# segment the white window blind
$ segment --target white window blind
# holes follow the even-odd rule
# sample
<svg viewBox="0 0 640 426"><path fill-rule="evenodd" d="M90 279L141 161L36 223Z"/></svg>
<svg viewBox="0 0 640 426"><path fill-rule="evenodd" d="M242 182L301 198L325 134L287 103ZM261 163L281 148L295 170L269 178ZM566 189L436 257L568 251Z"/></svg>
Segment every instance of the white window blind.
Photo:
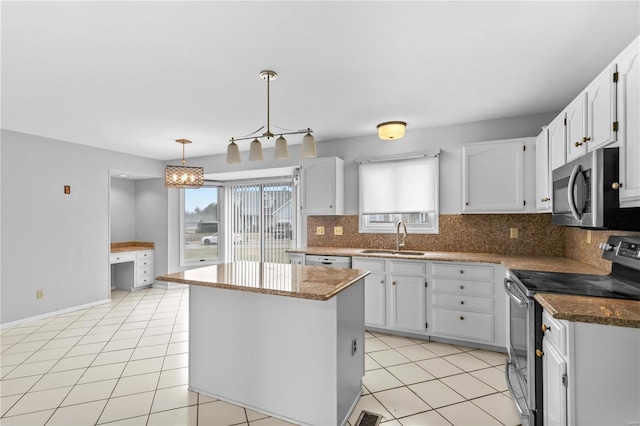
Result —
<svg viewBox="0 0 640 426"><path fill-rule="evenodd" d="M359 169L359 180L361 187L361 214L367 215L378 214L419 212L424 213L432 213L437 211L438 156L425 157L361 163Z"/></svg>

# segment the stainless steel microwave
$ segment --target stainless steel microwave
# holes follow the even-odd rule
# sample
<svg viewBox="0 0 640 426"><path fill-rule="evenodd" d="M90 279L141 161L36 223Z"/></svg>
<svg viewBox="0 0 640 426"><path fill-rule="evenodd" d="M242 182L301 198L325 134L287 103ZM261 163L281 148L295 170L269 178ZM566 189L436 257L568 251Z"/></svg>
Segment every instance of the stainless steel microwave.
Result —
<svg viewBox="0 0 640 426"><path fill-rule="evenodd" d="M627 230L632 231L640 230L640 208L619 208L618 182L619 174L619 148L603 148L594 150L552 171L553 195L552 222L558 225L597 229Z"/></svg>

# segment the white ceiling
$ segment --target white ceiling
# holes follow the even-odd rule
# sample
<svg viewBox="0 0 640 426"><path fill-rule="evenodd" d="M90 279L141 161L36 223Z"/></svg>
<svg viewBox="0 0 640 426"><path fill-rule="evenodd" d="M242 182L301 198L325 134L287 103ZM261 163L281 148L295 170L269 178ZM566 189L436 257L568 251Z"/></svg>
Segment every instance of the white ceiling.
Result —
<svg viewBox="0 0 640 426"><path fill-rule="evenodd" d="M639 0L622 2L555 1L449 2L422 1L214 2L1 2L2 128L164 160L180 158L181 146L172 141L181 137L194 141L187 148L187 157L224 153L230 137L247 135L266 123L266 83L258 77L262 69L274 69L280 76L271 83L271 124L290 129L313 127L317 142L373 134L381 121L404 120L411 129L561 110L640 32ZM290 136L290 144L300 143L301 136Z"/></svg>

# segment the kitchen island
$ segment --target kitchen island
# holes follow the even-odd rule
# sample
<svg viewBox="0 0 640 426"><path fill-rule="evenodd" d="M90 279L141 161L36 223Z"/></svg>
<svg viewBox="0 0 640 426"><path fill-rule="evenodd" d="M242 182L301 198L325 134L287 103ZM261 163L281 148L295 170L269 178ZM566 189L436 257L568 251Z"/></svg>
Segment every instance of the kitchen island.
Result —
<svg viewBox="0 0 640 426"><path fill-rule="evenodd" d="M191 390L230 402L298 424L321 425L344 425L361 395L364 372L364 281L367 271L284 264L249 262L233 262L159 276L156 280L190 285L189 298L190 321L189 332L189 386Z"/></svg>

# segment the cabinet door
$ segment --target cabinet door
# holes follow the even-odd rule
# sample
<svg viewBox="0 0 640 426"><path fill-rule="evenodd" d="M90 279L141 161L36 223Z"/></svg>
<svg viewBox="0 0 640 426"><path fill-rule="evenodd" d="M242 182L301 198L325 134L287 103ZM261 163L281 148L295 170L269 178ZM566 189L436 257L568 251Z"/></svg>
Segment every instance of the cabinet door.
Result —
<svg viewBox="0 0 640 426"><path fill-rule="evenodd" d="M613 74L615 71L615 64L600 74L586 89L587 109L587 130L586 139L584 143L590 151L616 141L616 133L613 129L613 124L616 118L616 87L614 81Z"/></svg>
<svg viewBox="0 0 640 426"><path fill-rule="evenodd" d="M549 151L548 138L548 130L545 128L535 141L536 171L536 209L540 211L549 211L551 206L550 202L551 198L550 183Z"/></svg>
<svg viewBox="0 0 640 426"><path fill-rule="evenodd" d="M620 207L640 207L640 87L639 42L637 38L620 56L617 60L618 80L618 96L617 100L619 125L618 136L620 143L620 166L619 170L621 187L619 191Z"/></svg>
<svg viewBox="0 0 640 426"><path fill-rule="evenodd" d="M425 281L424 277L401 276L391 275L391 314L390 327L401 330L425 333L426 329L425 324L425 306L426 302Z"/></svg>
<svg viewBox="0 0 640 426"><path fill-rule="evenodd" d="M547 129L548 130L549 150L550 157L551 171L566 164L566 131L565 120L566 114L563 112L550 123Z"/></svg>
<svg viewBox="0 0 640 426"><path fill-rule="evenodd" d="M303 192L302 213L312 215L327 215L342 214L343 206L342 198L343 192L340 187L343 185L343 165L342 160L335 157L329 157L303 161L302 164L301 176L303 184Z"/></svg>
<svg viewBox="0 0 640 426"><path fill-rule="evenodd" d="M553 345L549 344L546 338L543 341L543 358L542 362L543 370L543 391L544 425L567 425L567 389L564 382L567 372L567 363Z"/></svg>
<svg viewBox="0 0 640 426"><path fill-rule="evenodd" d="M586 153L586 148L583 142L586 133L585 126L585 112L586 96L583 92L565 109L566 117L566 162L570 162L574 159L579 157Z"/></svg>
<svg viewBox="0 0 640 426"><path fill-rule="evenodd" d="M378 273L372 273L365 277L365 300L364 304L365 320L365 325L377 327L386 327L386 286L385 275Z"/></svg>
<svg viewBox="0 0 640 426"><path fill-rule="evenodd" d="M515 212L524 210L524 143L521 139L495 142L468 144L462 147L462 184L463 200L462 213L485 212L489 213L500 212Z"/></svg>

